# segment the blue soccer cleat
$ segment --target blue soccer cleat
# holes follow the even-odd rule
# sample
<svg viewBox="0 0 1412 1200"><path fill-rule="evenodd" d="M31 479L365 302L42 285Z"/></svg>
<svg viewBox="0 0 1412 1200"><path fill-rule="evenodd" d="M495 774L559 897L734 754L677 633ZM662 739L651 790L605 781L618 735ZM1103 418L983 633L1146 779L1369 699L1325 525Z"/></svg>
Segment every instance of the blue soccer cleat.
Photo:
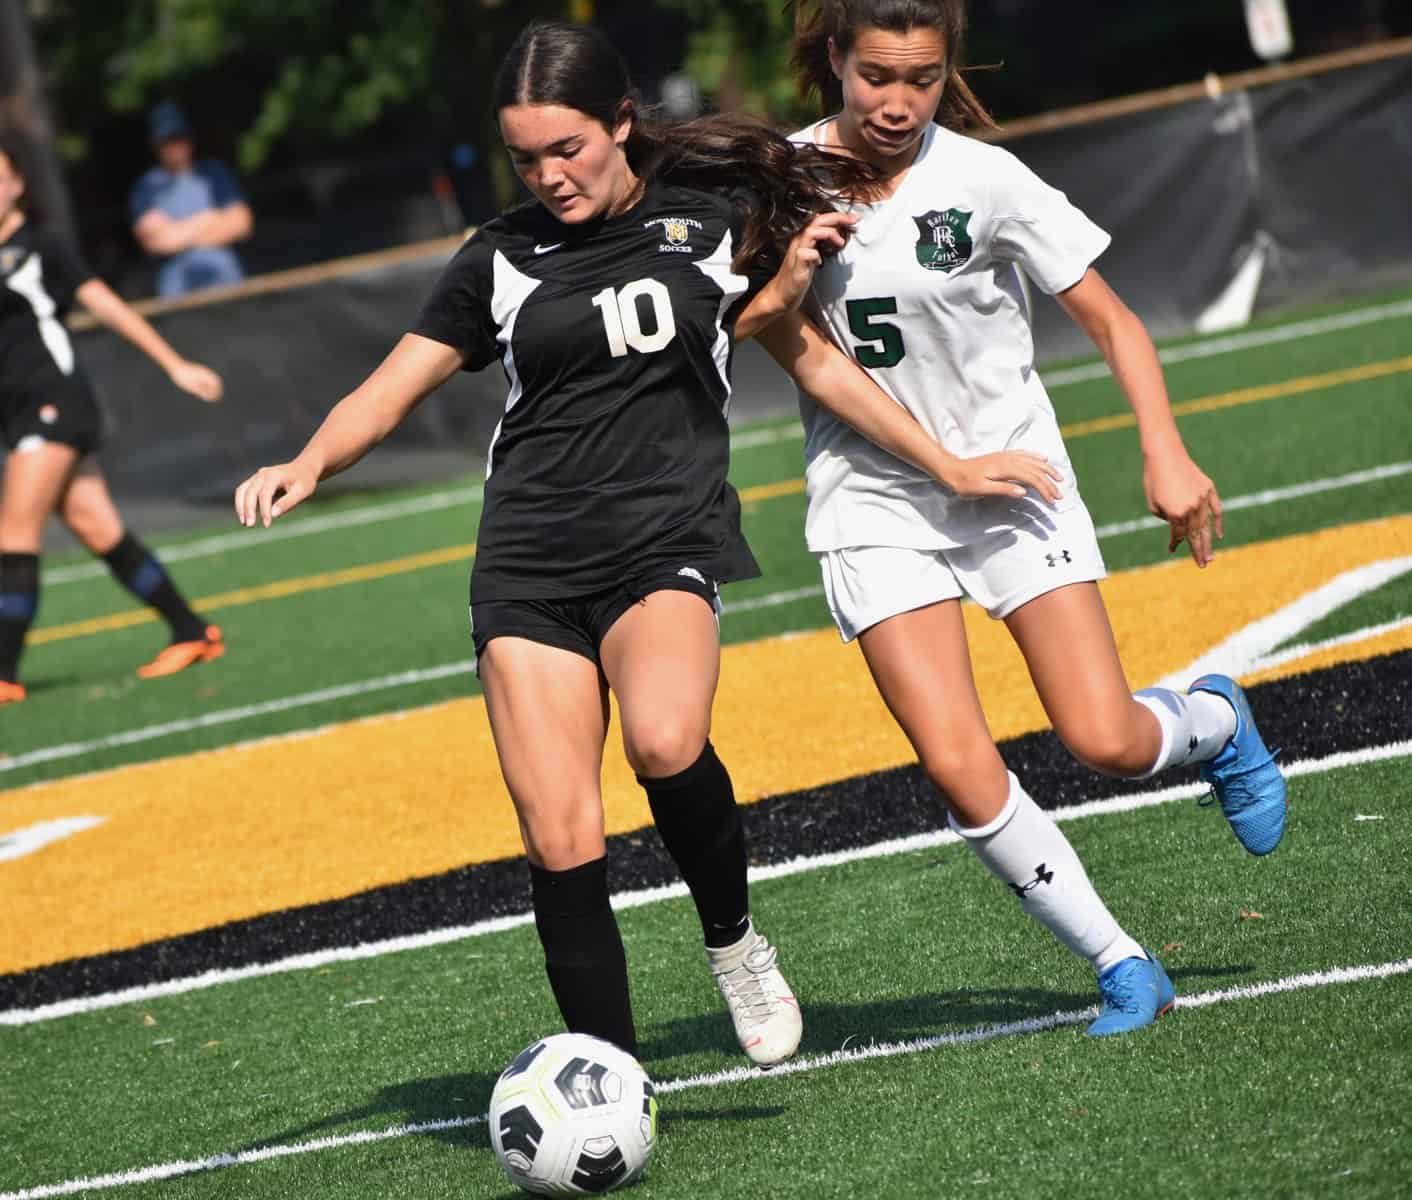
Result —
<svg viewBox="0 0 1412 1200"><path fill-rule="evenodd" d="M1271 752L1266 747L1257 730L1243 689L1232 678L1210 673L1191 684L1188 692L1204 691L1219 695L1231 704L1236 714L1236 732L1213 760L1200 764L1200 773L1212 789L1237 838L1247 851L1255 855L1267 855L1277 847L1284 833L1287 813L1286 784Z"/></svg>
<svg viewBox="0 0 1412 1200"><path fill-rule="evenodd" d="M1098 1017L1088 1026L1087 1035L1104 1036L1127 1033L1151 1024L1159 1017L1170 1011L1175 1003L1175 990L1160 962L1148 952L1145 958L1132 957L1124 959L1106 969L1099 977L1098 982L1102 1003Z"/></svg>

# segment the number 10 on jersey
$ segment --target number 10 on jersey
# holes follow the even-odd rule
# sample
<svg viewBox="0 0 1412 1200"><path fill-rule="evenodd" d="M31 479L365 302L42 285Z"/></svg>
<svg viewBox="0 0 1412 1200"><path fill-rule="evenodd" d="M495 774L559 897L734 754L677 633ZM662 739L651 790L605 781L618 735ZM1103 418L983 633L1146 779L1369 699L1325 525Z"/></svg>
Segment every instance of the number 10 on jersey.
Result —
<svg viewBox="0 0 1412 1200"><path fill-rule="evenodd" d="M592 297L592 304L601 310L611 355L615 358L625 357L631 349L644 354L660 351L673 340L676 330L670 294L666 286L655 279L643 279L628 284L618 290L608 287ZM647 297L652 307L655 329L652 333L643 333L638 302L639 297Z"/></svg>

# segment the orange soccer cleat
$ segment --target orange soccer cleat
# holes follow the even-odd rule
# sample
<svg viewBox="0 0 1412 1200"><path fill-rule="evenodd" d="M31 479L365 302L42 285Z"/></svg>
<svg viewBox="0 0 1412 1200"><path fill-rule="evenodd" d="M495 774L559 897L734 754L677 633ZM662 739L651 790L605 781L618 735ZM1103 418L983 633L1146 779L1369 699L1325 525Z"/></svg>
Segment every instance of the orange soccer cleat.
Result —
<svg viewBox="0 0 1412 1200"><path fill-rule="evenodd" d="M26 700L27 694L25 687L17 682L0 680L0 705Z"/></svg>
<svg viewBox="0 0 1412 1200"><path fill-rule="evenodd" d="M206 628L204 638L169 644L150 662L138 669L138 676L145 679L156 678L174 674L199 663L212 661L225 654L225 646L220 628L212 624Z"/></svg>

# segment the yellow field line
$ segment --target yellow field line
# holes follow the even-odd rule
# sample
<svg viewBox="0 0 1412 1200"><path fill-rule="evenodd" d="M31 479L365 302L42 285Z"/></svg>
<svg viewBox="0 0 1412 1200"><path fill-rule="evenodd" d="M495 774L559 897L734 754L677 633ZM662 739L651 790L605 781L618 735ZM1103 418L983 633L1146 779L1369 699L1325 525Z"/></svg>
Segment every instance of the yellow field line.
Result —
<svg viewBox="0 0 1412 1200"><path fill-rule="evenodd" d="M1402 358L1315 375L1306 376L1278 383L1241 389L1171 405L1175 416L1214 411L1331 388L1412 371L1412 355ZM1060 430L1066 438L1071 439L1136 425L1136 419L1132 412L1063 425Z"/></svg>
<svg viewBox="0 0 1412 1200"><path fill-rule="evenodd" d="M395 559L365 566L295 578L198 599L193 606L202 611L228 608L401 574L470 559L474 553L474 543ZM1402 358L1223 393L1172 405L1172 412L1179 416L1213 411L1345 385L1412 371L1412 355ZM31 646L132 627L156 620L156 614L146 608L37 630L27 638ZM1127 413L1060 426L1062 434L1070 440L1137 424L1133 414ZM738 493L742 503L750 504L804 492L804 480L792 479L743 489Z"/></svg>
<svg viewBox="0 0 1412 1200"><path fill-rule="evenodd" d="M193 606L202 611L233 607L360 582L365 582L435 566L467 560L474 554L474 544L466 544L361 566L295 578L214 595L197 600ZM157 619L149 608L39 630L30 635L29 642L34 645L139 625Z"/></svg>

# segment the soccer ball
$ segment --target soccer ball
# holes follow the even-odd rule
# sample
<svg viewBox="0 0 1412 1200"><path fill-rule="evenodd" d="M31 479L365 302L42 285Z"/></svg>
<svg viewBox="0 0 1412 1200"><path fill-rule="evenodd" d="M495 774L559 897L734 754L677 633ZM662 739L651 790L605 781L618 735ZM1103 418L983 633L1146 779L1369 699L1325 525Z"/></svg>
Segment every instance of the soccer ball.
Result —
<svg viewBox="0 0 1412 1200"><path fill-rule="evenodd" d="M653 1085L639 1063L630 1055L606 1041L588 1035L567 1033L544 1038L523 1050L502 1073L492 1093L488 1116L492 1146L499 1162L516 1185L539 1195L576 1195L601 1193L635 1182L645 1169L655 1147L657 1107Z"/></svg>

